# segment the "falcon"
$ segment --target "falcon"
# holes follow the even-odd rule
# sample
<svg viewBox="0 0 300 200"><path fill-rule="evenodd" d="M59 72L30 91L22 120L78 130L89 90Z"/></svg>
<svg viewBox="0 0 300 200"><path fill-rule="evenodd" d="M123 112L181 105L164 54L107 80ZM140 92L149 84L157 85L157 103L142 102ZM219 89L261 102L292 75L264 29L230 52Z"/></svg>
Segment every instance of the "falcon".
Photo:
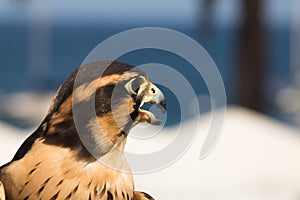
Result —
<svg viewBox="0 0 300 200"><path fill-rule="evenodd" d="M124 149L129 132L137 123L146 122L157 125L161 122L153 113L141 108L144 104L157 105L163 112L167 109L164 96L160 89L150 82L149 77L141 70L131 65L115 61L98 61L84 65L73 72L59 88L53 100L46 116L38 128L23 143L11 161L0 168L0 199L14 200L19 199L29 200L34 199L52 200L59 199L84 199L91 200L95 199L116 200L148 200L153 198L146 193L135 191L132 173L124 155Z"/></svg>

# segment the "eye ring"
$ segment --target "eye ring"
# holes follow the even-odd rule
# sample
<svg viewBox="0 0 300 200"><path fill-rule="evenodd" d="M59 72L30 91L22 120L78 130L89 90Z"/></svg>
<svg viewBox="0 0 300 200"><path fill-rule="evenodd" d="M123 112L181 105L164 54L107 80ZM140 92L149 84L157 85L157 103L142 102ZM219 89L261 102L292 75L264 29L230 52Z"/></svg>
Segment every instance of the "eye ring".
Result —
<svg viewBox="0 0 300 200"><path fill-rule="evenodd" d="M134 95L138 95L139 92L142 87L146 82L146 80L143 76L140 76L136 77L132 79L127 83L125 85L126 90L130 93Z"/></svg>

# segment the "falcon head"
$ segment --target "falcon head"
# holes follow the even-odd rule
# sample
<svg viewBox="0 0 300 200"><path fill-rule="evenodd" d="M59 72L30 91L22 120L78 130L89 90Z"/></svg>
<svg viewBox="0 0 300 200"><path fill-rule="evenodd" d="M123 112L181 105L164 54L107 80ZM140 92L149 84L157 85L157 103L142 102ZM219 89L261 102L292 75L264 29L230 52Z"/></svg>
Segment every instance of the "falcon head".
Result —
<svg viewBox="0 0 300 200"><path fill-rule="evenodd" d="M155 85L151 83L148 77L144 75L140 75L130 79L130 80L126 82L125 87L125 88L128 93L129 98L129 102L132 102L129 107L133 108L133 112L138 114L136 118L136 116L131 114L133 121L134 119L137 123L145 121L149 122L151 124L158 125L160 124L160 120L152 113L146 110L141 109L141 107L145 104L154 104L161 109L163 113L164 113L166 109L166 105L165 98L162 92ZM123 86L122 84L121 87Z"/></svg>
<svg viewBox="0 0 300 200"><path fill-rule="evenodd" d="M79 146L86 146L76 149L88 149L98 156L105 154L116 146L124 148L126 138L131 128L142 122L146 122L156 125L160 124L160 120L151 112L141 108L145 104L153 104L157 106L165 113L166 107L166 103L164 95L158 87L153 84L145 73L136 67L124 63L113 61L100 61L87 64L74 71L64 83L60 87L53 101L47 116L41 126L45 140L44 143L69 147L75 149Z"/></svg>

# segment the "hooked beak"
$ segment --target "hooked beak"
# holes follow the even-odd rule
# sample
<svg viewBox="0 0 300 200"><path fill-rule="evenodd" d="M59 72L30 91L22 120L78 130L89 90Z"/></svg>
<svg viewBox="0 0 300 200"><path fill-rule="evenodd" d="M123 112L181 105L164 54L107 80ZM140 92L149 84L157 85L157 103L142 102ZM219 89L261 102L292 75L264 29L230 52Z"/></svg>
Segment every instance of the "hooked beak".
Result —
<svg viewBox="0 0 300 200"><path fill-rule="evenodd" d="M141 109L141 107L144 103L149 104L154 104L159 108L160 108L163 113L165 113L166 109L166 101L164 95L160 89L155 86L156 85L151 84L149 89L146 94L145 94L139 109L139 113L140 113L142 120L140 121L146 121L151 124L156 125L160 125L161 123L160 119L154 115L154 114L149 111Z"/></svg>

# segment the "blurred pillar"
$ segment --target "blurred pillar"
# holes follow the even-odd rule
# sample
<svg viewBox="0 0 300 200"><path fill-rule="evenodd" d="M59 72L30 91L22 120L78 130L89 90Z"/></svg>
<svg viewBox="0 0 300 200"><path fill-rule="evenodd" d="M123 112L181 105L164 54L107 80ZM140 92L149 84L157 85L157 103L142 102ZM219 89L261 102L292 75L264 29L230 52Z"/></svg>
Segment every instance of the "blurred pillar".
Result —
<svg viewBox="0 0 300 200"><path fill-rule="evenodd" d="M242 0L242 7L244 16L240 32L240 45L238 69L238 91L239 103L244 106L260 111L263 111L263 81L265 69L265 58L266 60L265 47L264 32L262 24L262 10L263 0Z"/></svg>
<svg viewBox="0 0 300 200"><path fill-rule="evenodd" d="M40 90L47 89L49 82L50 67L51 45L51 7L49 7L50 2L45 2L38 0L32 0L29 4L30 17L29 20L28 57L28 73L30 89L36 90Z"/></svg>
<svg viewBox="0 0 300 200"><path fill-rule="evenodd" d="M202 0L200 1L199 1L201 5L200 6L201 10L199 18L200 25L199 27L201 32L209 34L212 33L213 25L213 9L215 4L215 0Z"/></svg>
<svg viewBox="0 0 300 200"><path fill-rule="evenodd" d="M300 58L299 54L300 50L300 14L299 10L300 6L300 1L298 0L292 0L291 3L291 23L290 21L291 27L290 46L291 58L290 56L291 73L291 77L293 77L294 82L297 87L300 87Z"/></svg>

